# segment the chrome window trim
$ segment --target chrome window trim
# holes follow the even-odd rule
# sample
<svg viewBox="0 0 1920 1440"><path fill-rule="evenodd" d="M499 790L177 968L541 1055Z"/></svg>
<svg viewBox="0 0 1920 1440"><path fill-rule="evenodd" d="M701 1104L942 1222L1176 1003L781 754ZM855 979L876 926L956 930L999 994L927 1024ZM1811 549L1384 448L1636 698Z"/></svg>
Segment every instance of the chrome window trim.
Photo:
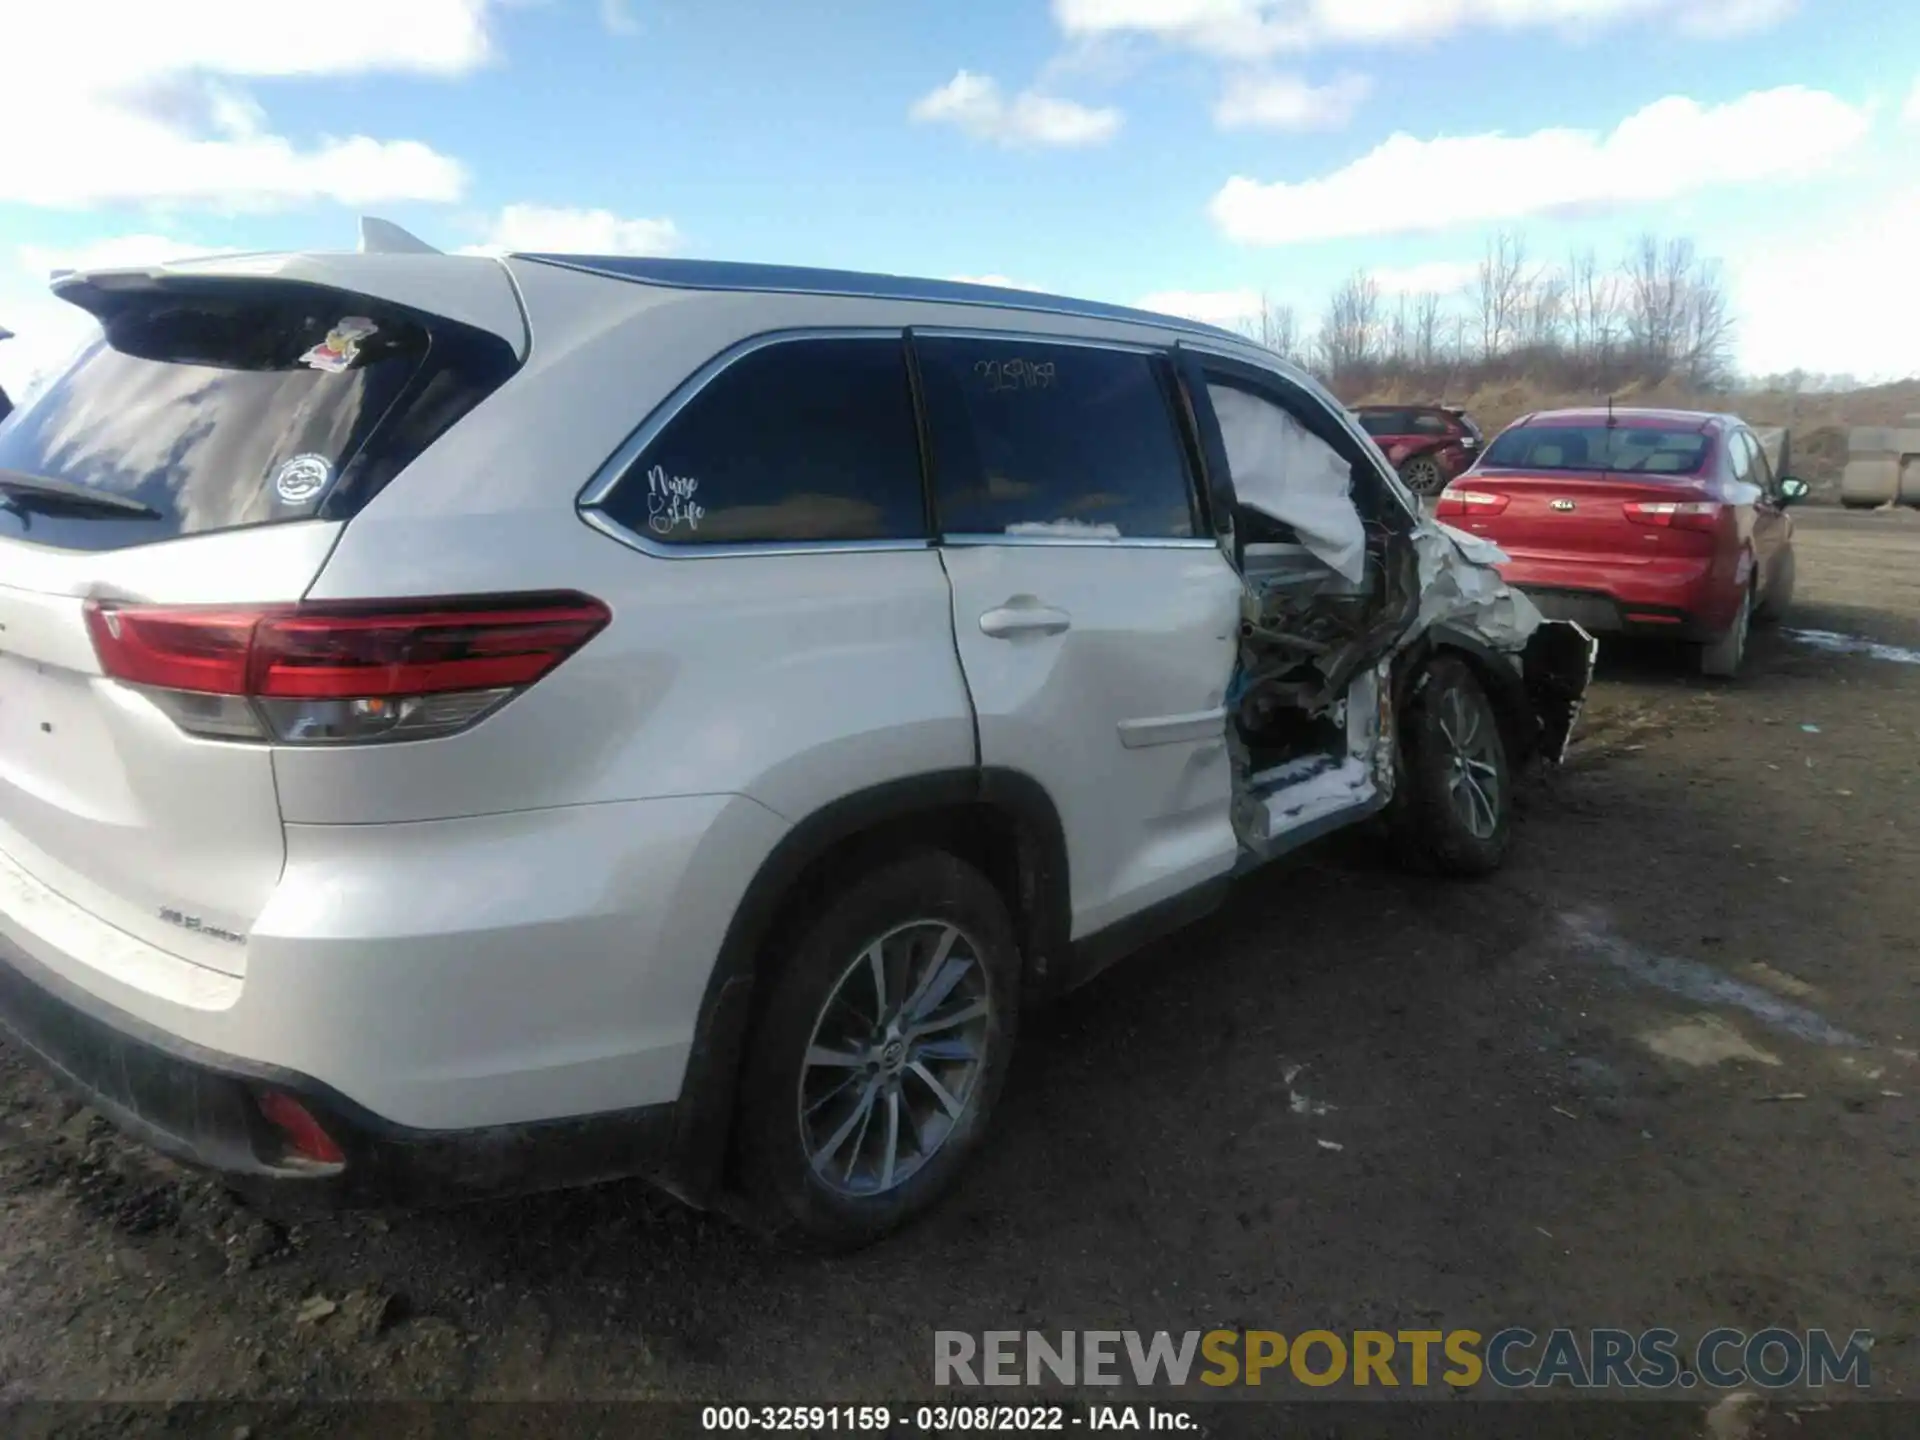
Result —
<svg viewBox="0 0 1920 1440"><path fill-rule="evenodd" d="M987 532L945 534L939 543L954 548L977 548L986 546L1087 548L1098 549L1171 549L1216 550L1220 548L1217 540L1203 537L1115 537L1019 534L999 534Z"/></svg>
<svg viewBox="0 0 1920 1440"><path fill-rule="evenodd" d="M604 504L655 439L719 375L747 356L778 345L818 340L889 340L904 350L906 326L893 327L808 327L765 332L739 341L717 353L674 389L600 467L576 499L576 511L587 525L623 545L659 559L692 560L759 556L916 551L931 549L932 541L928 536L859 540L710 542L668 544L619 524L604 511ZM914 490L920 490L917 446Z"/></svg>
<svg viewBox="0 0 1920 1440"><path fill-rule="evenodd" d="M1098 349L1143 356L1172 356L1174 347L1100 337L1073 335L1058 335L998 327L973 328L948 325L934 326L907 325L906 329L914 339L988 341L1040 345L1058 345L1084 349Z"/></svg>
<svg viewBox="0 0 1920 1440"><path fill-rule="evenodd" d="M1219 541L1211 537L1116 537L954 533L931 537L862 540L710 542L666 543L618 523L607 514L603 505L655 439L716 377L747 356L777 345L819 340L886 340L905 345L909 332L914 338L976 340L1055 345L1172 359L1172 347L1096 337L1064 336L998 328L906 327L805 327L766 332L740 340L713 356L671 392L598 469L576 499L576 509L583 523L616 542L655 558L677 560L922 551L941 546L976 548L991 546L1027 548L1219 550Z"/></svg>

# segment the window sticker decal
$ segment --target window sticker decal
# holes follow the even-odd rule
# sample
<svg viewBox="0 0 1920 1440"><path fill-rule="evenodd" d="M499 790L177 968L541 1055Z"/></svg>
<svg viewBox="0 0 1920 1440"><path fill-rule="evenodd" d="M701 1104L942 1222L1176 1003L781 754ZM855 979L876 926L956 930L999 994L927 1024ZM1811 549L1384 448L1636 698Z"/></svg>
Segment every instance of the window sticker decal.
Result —
<svg viewBox="0 0 1920 1440"><path fill-rule="evenodd" d="M288 504L305 504L323 491L333 478L333 465L325 456L309 453L296 456L283 463L275 473L274 488L280 500Z"/></svg>
<svg viewBox="0 0 1920 1440"><path fill-rule="evenodd" d="M321 343L313 347L300 357L300 363L317 370L338 373L350 369L358 357L361 344L377 332L379 327L370 318L349 316L338 320Z"/></svg>
<svg viewBox="0 0 1920 1440"><path fill-rule="evenodd" d="M683 522L690 531L697 531L706 511L693 500L699 484L695 477L669 476L662 466L655 465L647 472L649 525L658 534L667 535Z"/></svg>

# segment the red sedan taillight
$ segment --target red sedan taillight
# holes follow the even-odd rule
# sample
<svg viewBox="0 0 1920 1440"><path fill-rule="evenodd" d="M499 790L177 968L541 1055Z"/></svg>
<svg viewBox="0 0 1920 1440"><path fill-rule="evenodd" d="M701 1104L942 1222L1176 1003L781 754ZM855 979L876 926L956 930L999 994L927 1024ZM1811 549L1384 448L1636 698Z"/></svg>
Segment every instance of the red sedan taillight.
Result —
<svg viewBox="0 0 1920 1440"><path fill-rule="evenodd" d="M1629 522L1641 525L1712 533L1717 527L1723 506L1714 502L1626 502L1623 506L1625 517Z"/></svg>
<svg viewBox="0 0 1920 1440"><path fill-rule="evenodd" d="M1508 507L1511 499L1508 495L1449 488L1441 493L1435 508L1435 518L1488 517L1500 514Z"/></svg>
<svg viewBox="0 0 1920 1440"><path fill-rule="evenodd" d="M493 598L255 607L164 607L89 600L85 615L102 669L110 677L140 688L183 729L205 737L319 744L431 738L466 729L548 673L600 631L612 617L602 601L564 593Z"/></svg>

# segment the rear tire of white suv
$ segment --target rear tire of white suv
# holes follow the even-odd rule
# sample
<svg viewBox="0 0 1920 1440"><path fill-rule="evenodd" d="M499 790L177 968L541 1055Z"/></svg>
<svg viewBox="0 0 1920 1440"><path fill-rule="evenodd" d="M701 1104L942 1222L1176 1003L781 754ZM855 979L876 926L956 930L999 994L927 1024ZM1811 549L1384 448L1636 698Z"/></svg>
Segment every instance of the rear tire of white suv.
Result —
<svg viewBox="0 0 1920 1440"><path fill-rule="evenodd" d="M1012 922L999 892L980 872L948 853L926 851L883 865L850 884L817 913L774 974L749 1041L741 1093L736 1164L760 1220L784 1238L830 1249L850 1249L875 1241L930 1206L949 1188L983 1137L1005 1076L1018 1029L1021 957Z"/></svg>

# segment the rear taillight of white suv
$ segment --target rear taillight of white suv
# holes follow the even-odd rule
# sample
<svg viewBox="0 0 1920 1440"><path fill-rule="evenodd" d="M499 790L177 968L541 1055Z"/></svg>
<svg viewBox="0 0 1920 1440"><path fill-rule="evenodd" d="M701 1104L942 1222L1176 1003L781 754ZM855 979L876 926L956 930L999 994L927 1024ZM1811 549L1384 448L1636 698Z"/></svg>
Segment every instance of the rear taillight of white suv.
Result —
<svg viewBox="0 0 1920 1440"><path fill-rule="evenodd" d="M157 606L88 600L86 619L102 669L108 676L141 690L183 730L201 737L295 744L340 744L423 739L453 734L478 722L544 676L604 628L612 616L604 603L577 593L557 593L484 598L302 604L294 606Z"/></svg>

